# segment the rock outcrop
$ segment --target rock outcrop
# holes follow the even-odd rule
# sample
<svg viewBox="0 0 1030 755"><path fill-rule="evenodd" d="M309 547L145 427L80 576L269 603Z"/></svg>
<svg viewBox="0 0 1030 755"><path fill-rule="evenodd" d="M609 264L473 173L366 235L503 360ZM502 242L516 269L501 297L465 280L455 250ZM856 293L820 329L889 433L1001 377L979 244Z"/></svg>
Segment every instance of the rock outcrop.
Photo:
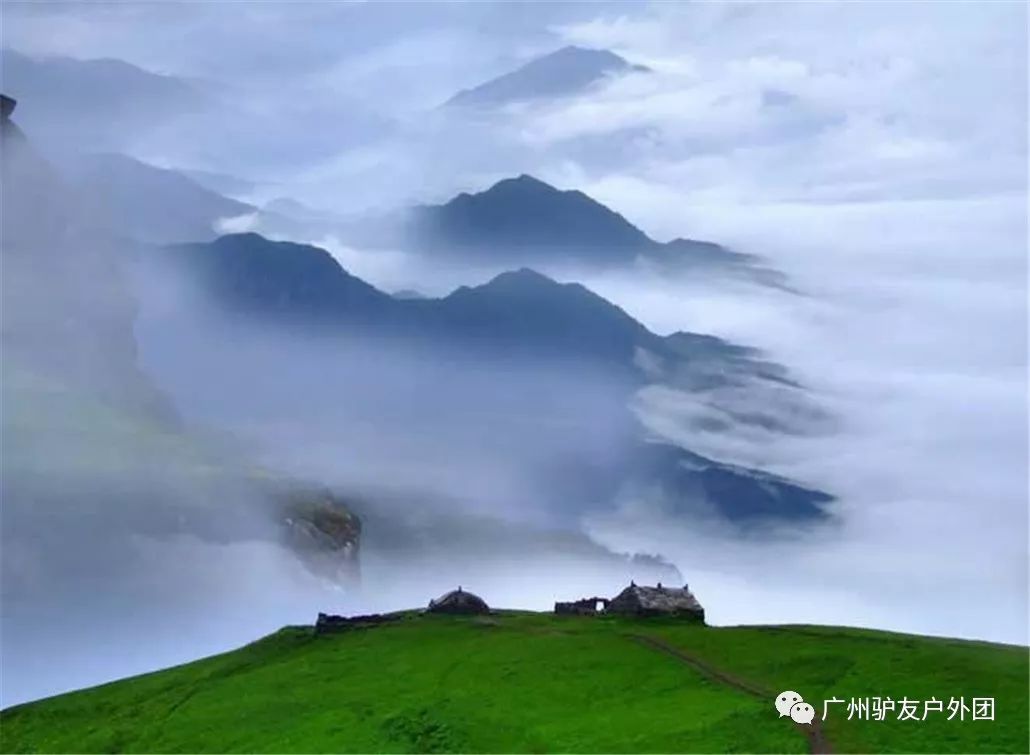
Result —
<svg viewBox="0 0 1030 755"><path fill-rule="evenodd" d="M305 564L313 573L342 584L353 583L360 579L360 565L359 558L361 531L361 521L340 497L327 490L288 489L280 493L285 539L288 546L297 553Z"/></svg>

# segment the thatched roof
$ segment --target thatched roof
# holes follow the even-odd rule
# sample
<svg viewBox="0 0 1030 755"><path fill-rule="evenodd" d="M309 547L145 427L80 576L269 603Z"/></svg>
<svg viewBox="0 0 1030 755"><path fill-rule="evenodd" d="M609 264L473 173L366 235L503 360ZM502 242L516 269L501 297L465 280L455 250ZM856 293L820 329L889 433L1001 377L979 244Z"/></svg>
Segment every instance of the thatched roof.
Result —
<svg viewBox="0 0 1030 755"><path fill-rule="evenodd" d="M688 614L703 619L705 610L686 586L682 588L659 586L653 587L631 584L610 601L607 611L611 613L646 614Z"/></svg>
<svg viewBox="0 0 1030 755"><path fill-rule="evenodd" d="M427 612L455 614L485 614L490 612L489 607L482 598L459 587L458 589L447 593L439 598L430 601Z"/></svg>

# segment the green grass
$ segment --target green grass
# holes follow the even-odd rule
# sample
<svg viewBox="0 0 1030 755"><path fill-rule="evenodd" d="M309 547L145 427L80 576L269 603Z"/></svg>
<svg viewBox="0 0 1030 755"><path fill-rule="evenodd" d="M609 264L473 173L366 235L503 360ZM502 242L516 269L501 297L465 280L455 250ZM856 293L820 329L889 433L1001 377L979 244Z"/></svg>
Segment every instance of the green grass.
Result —
<svg viewBox="0 0 1030 755"><path fill-rule="evenodd" d="M806 752L809 744L797 727L777 718L772 702L702 673L673 655L642 644L634 635L657 637L733 677L759 688L798 690L821 711L821 698L881 695L903 697L995 696L996 721L847 722L839 705L825 728L834 750L876 752L1027 752L1027 648L932 639L860 630L806 627L712 628L659 621L557 617L542 614L506 613L486 618L410 616L395 624L316 638L308 628L288 628L244 648L187 665L13 708L0 712L0 746L5 751L134 752L698 752Z"/></svg>
<svg viewBox="0 0 1030 755"><path fill-rule="evenodd" d="M1030 685L1027 648L857 629L806 626L742 627L700 632L668 625L654 633L775 693L788 688L800 692L822 715L824 699L843 699L845 703L830 705L824 727L828 738L840 752L1030 752ZM914 700L943 699L944 714L929 713L924 721L898 720L896 713L881 721L848 719L847 704L852 699L876 697ZM968 705L973 697L995 697L995 721L947 720L948 700L964 697Z"/></svg>

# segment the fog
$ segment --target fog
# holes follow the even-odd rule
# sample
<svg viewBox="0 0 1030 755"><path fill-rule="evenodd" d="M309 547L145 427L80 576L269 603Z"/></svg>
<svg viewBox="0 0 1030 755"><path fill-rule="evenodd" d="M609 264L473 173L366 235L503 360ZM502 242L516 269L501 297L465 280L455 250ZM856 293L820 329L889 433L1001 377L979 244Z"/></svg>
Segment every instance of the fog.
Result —
<svg viewBox="0 0 1030 755"><path fill-rule="evenodd" d="M4 279L4 311L3 705L189 660L243 644L288 623L310 623L317 611L352 613L415 607L459 583L501 607L545 609L556 599L611 594L625 582L683 576L715 623L829 623L1023 643L1028 641L1026 118L1026 10L1015 4L729 4L487 4L431 5L349 4L156 6L10 3L4 6L4 44L27 55L117 59L186 84L201 102L172 93L127 125L103 109L125 106L116 79L101 96L78 101L87 130L57 97L25 82L15 120L48 148L121 151L163 167L219 172L249 180L235 196L261 204L281 196L318 210L269 234L322 245L349 271L388 292L407 288L436 297L492 278L499 266L446 262L349 238L341 220L484 189L499 178L526 173L590 194L657 239L704 238L759 256L789 277L793 292L720 275L671 276L643 266L599 272L556 261L542 268L557 280L582 282L660 334L686 330L759 347L801 383L801 391L719 389L688 393L663 384L628 390L614 378L542 362L514 365L366 338L322 340L211 319L169 279L135 281L137 302L95 272L118 228L82 238L51 222L59 204L49 187L11 190L5 141ZM584 458L617 457L638 422L652 435L718 460L776 473L836 495L829 521L746 532L708 519L670 518L658 502L627 492L613 509L567 486ZM278 540L276 515L253 484L254 469L337 489L365 522L360 589L317 578ZM608 81L586 96L513 105L468 117L439 108L450 95L569 43L611 49L654 73ZM221 219L217 231L268 230L258 215ZM781 431L734 419L757 409L780 419ZM12 263L14 242L55 266ZM35 218L37 200L50 214L12 236L12 220ZM40 366L59 365L57 385L39 379ZM10 323L27 324L29 337L9 340ZM75 224L95 208L78 196ZM10 409L53 407L26 420ZM619 555L660 553L670 564Z"/></svg>
<svg viewBox="0 0 1030 755"><path fill-rule="evenodd" d="M622 515L586 516L587 531L616 550L647 549L672 559L703 598L711 621L722 624L789 622L833 623L1013 642L1027 641L1027 448L1025 203L1017 194L981 198L815 205L770 203L740 211L718 206L693 207L685 224L701 236L724 240L736 249L762 255L789 275L799 294L710 276L701 280L675 279L643 270L601 273L557 267L548 271L560 279L580 280L660 333L691 329L758 346L790 369L824 413L815 420L769 393L719 391L713 402L724 411L760 408L780 417L797 432L785 435L741 425L709 433L696 422L710 411L714 396L680 393L657 385L641 390L634 403L638 416L653 433L720 460L769 470L838 495L835 524L801 531L791 527L758 540L665 519L645 501L625 500ZM388 287L405 288L419 281L425 291L447 290L454 274L407 256L326 245L346 267ZM632 203L632 190L608 198L614 206Z"/></svg>
<svg viewBox="0 0 1030 755"><path fill-rule="evenodd" d="M651 426L718 458L756 465L811 482L839 495L840 527L757 542L714 543L664 520L642 525L648 514L638 506L631 516L593 523L602 541L626 547L641 538L671 557L708 600L712 620L723 623L788 621L872 625L908 631L1022 642L1027 638L1026 258L1022 240L1025 206L1021 199L1005 197L986 201L913 203L899 207L873 204L823 208L773 207L733 219L741 247L767 250L808 294L798 298L771 291L753 298L709 289L677 305L669 292L634 297L639 287L613 280L592 283L648 322L688 324L761 346L792 368L839 422L838 431L813 437L763 436L748 432L701 434L677 426L676 416L690 417L692 397L653 393L643 396L641 412ZM806 238L783 231L804 224Z"/></svg>

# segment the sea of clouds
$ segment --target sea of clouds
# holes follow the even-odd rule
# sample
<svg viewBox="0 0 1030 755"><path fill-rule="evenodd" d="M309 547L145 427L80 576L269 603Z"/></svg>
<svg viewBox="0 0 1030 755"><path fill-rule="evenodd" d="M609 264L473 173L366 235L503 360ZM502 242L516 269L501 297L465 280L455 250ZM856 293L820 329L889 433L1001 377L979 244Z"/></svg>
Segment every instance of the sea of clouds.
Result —
<svg viewBox="0 0 1030 755"><path fill-rule="evenodd" d="M188 80L213 96L216 106L192 119L125 140L124 149L155 164L222 171L256 181L255 202L285 195L342 216L481 189L500 177L529 172L562 188L577 188L618 211L660 241L680 236L712 240L763 257L790 276L795 293L719 278L667 278L645 269L607 273L555 268L555 277L580 280L661 334L685 328L757 346L788 367L836 421L809 434L762 433L741 426L717 433L687 429L701 399L665 389L645 388L635 400L637 415L654 433L715 458L774 471L838 495L831 524L741 536L666 520L647 500L625 500L619 511L583 521L584 530L615 551L661 552L676 563L716 623L821 622L1025 643L1028 638L1027 447L1026 8L1015 4L655 4L552 5L478 4L412 6L402 17L385 4L106 6L16 5L5 11L5 43L26 53L118 58ZM143 537L134 541L136 569L110 603L110 616L143 606L116 634L99 615L91 643L75 658L61 655L60 606L37 604L37 620L21 628L38 652L17 667L20 688L3 687L5 703L179 661L246 641L287 621L309 620L312 607L345 599L301 571L279 548L255 542L223 544ZM517 106L471 119L437 108L451 94L564 44L605 47L654 70L609 82L587 97ZM323 244L352 272L387 290L411 288L434 294L486 279L497 270L445 268L395 250L369 250L321 231L298 239ZM547 560L532 575L500 560L482 573L485 591L520 607L545 608L552 599ZM368 608L405 608L434 588L432 579L409 579L370 552ZM561 562L569 588L597 589L597 575ZM205 622L168 634L167 616L177 611ZM455 581L460 569L440 563L439 580ZM135 634L148 646L125 644Z"/></svg>

